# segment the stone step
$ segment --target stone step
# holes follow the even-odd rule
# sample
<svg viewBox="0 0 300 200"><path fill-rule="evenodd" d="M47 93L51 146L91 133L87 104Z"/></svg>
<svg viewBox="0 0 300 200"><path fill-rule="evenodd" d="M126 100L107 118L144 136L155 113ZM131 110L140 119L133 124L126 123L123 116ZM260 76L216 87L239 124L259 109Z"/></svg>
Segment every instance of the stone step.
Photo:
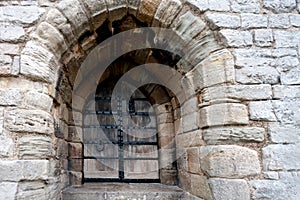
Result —
<svg viewBox="0 0 300 200"><path fill-rule="evenodd" d="M178 187L174 186L169 186L160 184L138 183L87 183L79 187L69 187L63 191L63 200L183 200L187 199L184 196L185 194L183 190Z"/></svg>

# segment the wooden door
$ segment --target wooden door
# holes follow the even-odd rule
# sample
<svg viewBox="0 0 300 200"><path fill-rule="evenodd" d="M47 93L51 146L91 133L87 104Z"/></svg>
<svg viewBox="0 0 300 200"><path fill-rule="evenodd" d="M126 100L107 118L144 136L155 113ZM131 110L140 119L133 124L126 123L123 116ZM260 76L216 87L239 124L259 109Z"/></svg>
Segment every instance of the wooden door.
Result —
<svg viewBox="0 0 300 200"><path fill-rule="evenodd" d="M159 177L158 147L157 138L156 117L151 105L146 98L134 98L126 99L121 96L113 99L109 96L98 96L96 99L96 105L88 105L84 118L84 177L86 181L110 181L133 182L159 182ZM96 106L97 109L93 111Z"/></svg>

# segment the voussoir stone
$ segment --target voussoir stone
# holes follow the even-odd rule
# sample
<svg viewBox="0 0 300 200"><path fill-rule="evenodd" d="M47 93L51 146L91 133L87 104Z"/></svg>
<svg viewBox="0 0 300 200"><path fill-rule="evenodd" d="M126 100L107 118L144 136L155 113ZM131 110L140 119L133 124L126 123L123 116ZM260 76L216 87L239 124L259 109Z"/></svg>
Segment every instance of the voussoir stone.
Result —
<svg viewBox="0 0 300 200"><path fill-rule="evenodd" d="M14 110L9 110L4 113L4 127L8 130L14 132L24 132L33 133L48 134L52 134L54 131L53 124L53 120L52 116L48 113L44 111L38 110L12 109Z"/></svg>
<svg viewBox="0 0 300 200"><path fill-rule="evenodd" d="M154 25L157 24L161 24L166 27L168 27L172 22L177 15L181 10L182 9L182 5L180 1L178 0L162 0L155 14L154 19Z"/></svg>
<svg viewBox="0 0 300 200"><path fill-rule="evenodd" d="M226 199L235 200L250 200L250 190L248 185L246 181L241 179L228 179L213 178L209 179L209 184L212 190L214 200L222 200Z"/></svg>
<svg viewBox="0 0 300 200"><path fill-rule="evenodd" d="M54 55L48 50L43 47L38 43L33 41L29 41L26 45L22 53L20 66L21 70L20 71L23 75L36 79L42 80L50 83L54 81L55 73L56 75L56 70L58 66L57 61Z"/></svg>
<svg viewBox="0 0 300 200"><path fill-rule="evenodd" d="M89 25L88 23L88 19L81 4L78 0L61 0L57 6L60 11L66 16L72 25L75 33L79 36L87 29Z"/></svg>
<svg viewBox="0 0 300 200"><path fill-rule="evenodd" d="M264 139L265 129L260 127L238 127L240 126L234 127L226 127L228 126L224 127L210 128L203 131L203 137L206 143L210 145L225 144L233 144L237 142L260 142L264 141Z"/></svg>
<svg viewBox="0 0 300 200"><path fill-rule="evenodd" d="M249 119L248 118L248 113L247 108L246 106L242 104L232 103L224 103L222 104L217 104L206 107L200 109L199 114L200 119L199 120L199 126L202 127L212 126L223 125L247 124L248 124Z"/></svg>
<svg viewBox="0 0 300 200"><path fill-rule="evenodd" d="M203 171L212 177L229 178L241 178L249 176L259 175L261 170L260 167L260 163L258 157L258 153L255 151L248 148L234 145L220 145L218 146L206 146L200 147L200 165Z"/></svg>

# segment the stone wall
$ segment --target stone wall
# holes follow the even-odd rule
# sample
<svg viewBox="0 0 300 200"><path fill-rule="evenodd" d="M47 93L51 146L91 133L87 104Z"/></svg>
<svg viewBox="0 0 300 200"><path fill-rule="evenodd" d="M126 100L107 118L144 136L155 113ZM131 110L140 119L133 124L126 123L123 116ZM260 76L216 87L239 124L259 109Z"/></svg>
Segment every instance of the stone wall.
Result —
<svg viewBox="0 0 300 200"><path fill-rule="evenodd" d="M177 166L180 187L200 199L298 199L300 188L300 158L299 154L300 140L300 39L300 0L184 0L135 0L131 1L61 0L1 0L0 5L0 181L0 197L4 199L59 199L61 190L69 185L79 185L82 180L82 162L75 162L82 157L82 130L73 121L82 121L81 112L72 112L72 89L78 69L91 49L97 45L97 38L101 37L97 30L107 18L111 21L119 20L129 12L150 26L157 26L171 28L187 43L189 49L179 64L179 71L184 74L182 91L190 90L190 94L180 106L176 100L183 94L178 94L171 100L176 138ZM169 43L176 46L176 40Z"/></svg>

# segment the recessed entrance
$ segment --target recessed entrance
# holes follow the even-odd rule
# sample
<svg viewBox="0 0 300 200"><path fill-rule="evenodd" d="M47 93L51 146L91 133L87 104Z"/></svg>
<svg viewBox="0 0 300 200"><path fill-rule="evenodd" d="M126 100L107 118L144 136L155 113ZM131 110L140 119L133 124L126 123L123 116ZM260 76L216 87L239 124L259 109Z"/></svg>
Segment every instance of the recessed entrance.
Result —
<svg viewBox="0 0 300 200"><path fill-rule="evenodd" d="M105 85L101 84L97 91L99 91L95 99L95 105L89 104L85 112L84 131L84 181L88 182L95 181L108 181L131 182L159 182L159 161L156 119L155 112L147 98L138 90L129 99L123 95L126 91L125 87L119 92L117 97L111 97L112 91L107 88L111 84Z"/></svg>

